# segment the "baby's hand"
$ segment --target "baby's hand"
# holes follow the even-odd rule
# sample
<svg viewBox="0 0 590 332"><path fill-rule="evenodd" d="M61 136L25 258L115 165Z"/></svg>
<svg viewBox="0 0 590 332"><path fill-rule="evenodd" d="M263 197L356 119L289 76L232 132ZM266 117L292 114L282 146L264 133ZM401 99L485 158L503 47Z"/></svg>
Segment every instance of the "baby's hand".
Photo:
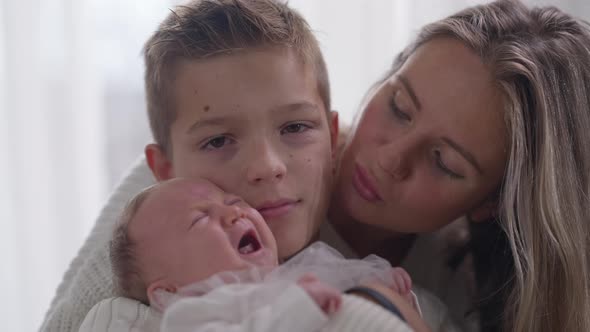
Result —
<svg viewBox="0 0 590 332"><path fill-rule="evenodd" d="M398 267L394 267L391 271L393 282L391 289L399 294L411 304L416 307L414 296L411 292L412 290L412 282L411 278L405 269Z"/></svg>
<svg viewBox="0 0 590 332"><path fill-rule="evenodd" d="M296 283L305 290L308 294L327 315L337 312L340 307L341 301L341 293L336 289L322 282L313 274L304 274Z"/></svg>

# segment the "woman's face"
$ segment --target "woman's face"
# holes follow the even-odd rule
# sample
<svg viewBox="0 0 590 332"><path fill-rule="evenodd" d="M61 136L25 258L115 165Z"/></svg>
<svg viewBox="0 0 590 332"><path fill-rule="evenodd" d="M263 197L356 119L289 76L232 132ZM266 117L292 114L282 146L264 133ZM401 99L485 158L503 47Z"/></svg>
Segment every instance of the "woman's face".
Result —
<svg viewBox="0 0 590 332"><path fill-rule="evenodd" d="M400 70L380 85L368 101L351 140L343 152L335 193L337 208L344 208L350 216L361 222L383 227L396 232L425 232L435 230L482 205L500 183L506 163L507 149L507 131L503 118L502 98L490 72L477 55L455 39L434 39L418 48Z"/></svg>

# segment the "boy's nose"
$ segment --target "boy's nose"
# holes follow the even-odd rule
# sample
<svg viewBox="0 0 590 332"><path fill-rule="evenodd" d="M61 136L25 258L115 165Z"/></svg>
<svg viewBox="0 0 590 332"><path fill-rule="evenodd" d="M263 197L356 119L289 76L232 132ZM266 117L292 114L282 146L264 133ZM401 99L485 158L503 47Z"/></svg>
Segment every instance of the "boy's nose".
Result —
<svg viewBox="0 0 590 332"><path fill-rule="evenodd" d="M255 150L256 153L252 154L253 157L248 166L247 179L251 184L256 184L264 182L276 182L281 180L286 174L286 166L279 154L270 147L266 146L265 148L264 146Z"/></svg>

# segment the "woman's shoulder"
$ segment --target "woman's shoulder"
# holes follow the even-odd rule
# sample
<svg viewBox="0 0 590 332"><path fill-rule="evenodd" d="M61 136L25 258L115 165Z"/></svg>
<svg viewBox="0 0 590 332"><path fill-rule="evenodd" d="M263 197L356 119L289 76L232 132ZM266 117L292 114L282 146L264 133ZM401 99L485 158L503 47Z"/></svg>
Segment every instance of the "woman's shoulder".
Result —
<svg viewBox="0 0 590 332"><path fill-rule="evenodd" d="M354 251L346 242L336 231L328 219L320 225L319 236L319 241L325 242L327 244L338 251L342 255L346 258L360 258Z"/></svg>
<svg viewBox="0 0 590 332"><path fill-rule="evenodd" d="M463 330L477 331L478 319L473 307L475 295L475 282L472 267L472 262L469 257L457 260L453 257L463 242L468 239L463 239L466 220L458 220L448 226L436 232L421 235L417 237L414 245L404 260L402 265L412 277L413 283L420 286L419 294L429 302L434 303L440 300L445 305L450 316Z"/></svg>

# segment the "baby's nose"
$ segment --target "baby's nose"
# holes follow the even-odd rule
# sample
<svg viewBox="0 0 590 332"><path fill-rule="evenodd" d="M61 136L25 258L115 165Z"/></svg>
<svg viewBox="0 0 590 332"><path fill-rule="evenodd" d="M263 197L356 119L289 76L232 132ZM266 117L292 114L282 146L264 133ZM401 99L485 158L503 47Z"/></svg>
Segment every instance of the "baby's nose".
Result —
<svg viewBox="0 0 590 332"><path fill-rule="evenodd" d="M244 214L238 206L234 206L218 205L215 210L223 227L230 227L234 225L239 219L244 217Z"/></svg>

